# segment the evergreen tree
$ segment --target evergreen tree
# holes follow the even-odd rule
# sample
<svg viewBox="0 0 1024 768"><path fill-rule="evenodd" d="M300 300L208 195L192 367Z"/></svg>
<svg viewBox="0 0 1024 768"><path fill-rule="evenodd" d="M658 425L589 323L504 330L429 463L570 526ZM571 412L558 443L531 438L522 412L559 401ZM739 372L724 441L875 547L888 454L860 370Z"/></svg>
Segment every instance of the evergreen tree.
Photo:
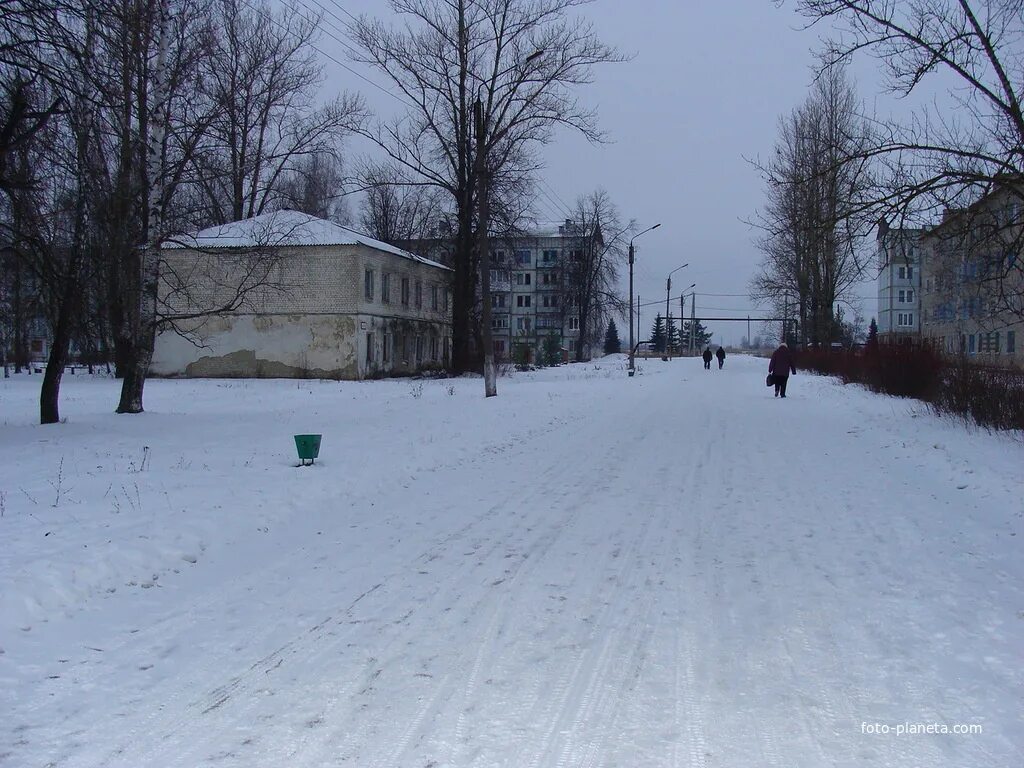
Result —
<svg viewBox="0 0 1024 768"><path fill-rule="evenodd" d="M552 332L544 338L542 349L544 358L542 363L547 366L557 366L562 362L561 343L561 338L559 334Z"/></svg>
<svg viewBox="0 0 1024 768"><path fill-rule="evenodd" d="M650 342L656 352L664 352L666 339L663 317L659 313L652 328Z"/></svg>
<svg viewBox="0 0 1024 768"><path fill-rule="evenodd" d="M619 338L617 327L614 319L610 319L606 333L604 345L604 354L613 354L621 352L621 342Z"/></svg>
<svg viewBox="0 0 1024 768"><path fill-rule="evenodd" d="M705 346L711 342L712 335L702 323L700 320L696 320L693 348L699 352L703 350ZM690 346L691 321L684 322L681 341L684 348L688 350Z"/></svg>
<svg viewBox="0 0 1024 768"><path fill-rule="evenodd" d="M878 347L878 327L875 318L872 318L870 322L866 344L868 351L876 351Z"/></svg>
<svg viewBox="0 0 1024 768"><path fill-rule="evenodd" d="M677 327L674 318L670 317L668 319L667 330L668 349L674 354L678 354L680 349L680 333Z"/></svg>

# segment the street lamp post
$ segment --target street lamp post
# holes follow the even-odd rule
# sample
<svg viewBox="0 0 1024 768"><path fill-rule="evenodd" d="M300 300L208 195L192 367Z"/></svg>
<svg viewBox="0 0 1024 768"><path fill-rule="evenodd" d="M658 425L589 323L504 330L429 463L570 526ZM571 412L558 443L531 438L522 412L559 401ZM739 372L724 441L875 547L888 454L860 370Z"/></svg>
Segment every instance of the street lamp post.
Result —
<svg viewBox="0 0 1024 768"><path fill-rule="evenodd" d="M666 311L665 315L666 319L665 342L665 354L670 360L671 356L669 341L669 326L670 308L671 278L674 273L688 267L688 262L670 272L667 279L666 290ZM680 322L682 322L682 316L680 316Z"/></svg>
<svg viewBox="0 0 1024 768"><path fill-rule="evenodd" d="M630 330L630 346L629 353L628 374L631 378L635 373L635 353L634 330L633 275L633 268L635 259L634 244L634 240L647 233L662 226L658 223L639 233L630 240L628 252L629 274L630 314L629 318Z"/></svg>

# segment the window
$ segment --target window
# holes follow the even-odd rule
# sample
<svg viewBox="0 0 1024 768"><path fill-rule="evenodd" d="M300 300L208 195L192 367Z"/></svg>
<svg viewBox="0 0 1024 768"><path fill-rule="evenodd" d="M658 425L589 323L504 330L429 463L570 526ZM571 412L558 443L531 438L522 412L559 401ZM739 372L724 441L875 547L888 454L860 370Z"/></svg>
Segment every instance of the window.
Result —
<svg viewBox="0 0 1024 768"><path fill-rule="evenodd" d="M929 278L926 281L926 292L931 292L932 290L932 280L933 279Z"/></svg>
<svg viewBox="0 0 1024 768"><path fill-rule="evenodd" d="M907 275L907 279L911 279L911 281L914 277L914 268L912 265L906 267Z"/></svg>
<svg viewBox="0 0 1024 768"><path fill-rule="evenodd" d="M579 329L579 317L570 317L568 320L568 326L569 330L573 330L578 331Z"/></svg>
<svg viewBox="0 0 1024 768"><path fill-rule="evenodd" d="M446 287L443 292L443 310L446 314L449 310L449 291Z"/></svg>
<svg viewBox="0 0 1024 768"><path fill-rule="evenodd" d="M532 255L530 250L515 250L515 259L517 264L527 266L531 265L532 261Z"/></svg>
<svg viewBox="0 0 1024 768"><path fill-rule="evenodd" d="M1000 332L978 333L978 351L983 354L999 354L1000 350Z"/></svg>
<svg viewBox="0 0 1024 768"><path fill-rule="evenodd" d="M520 317L521 318L517 318L517 329L523 331L530 331L532 326L532 320L528 317L524 318Z"/></svg>
<svg viewBox="0 0 1024 768"><path fill-rule="evenodd" d="M400 281L400 290L401 304L404 306L409 306L410 294L410 289L409 278L403 276Z"/></svg>
<svg viewBox="0 0 1024 768"><path fill-rule="evenodd" d="M504 293L492 293L491 298L492 307L504 308L506 305L506 297Z"/></svg>
<svg viewBox="0 0 1024 768"><path fill-rule="evenodd" d="M906 291L906 299L907 303L913 303L914 299L914 291L915 290L911 289Z"/></svg>
<svg viewBox="0 0 1024 768"><path fill-rule="evenodd" d="M542 277L542 284L547 285L557 285L558 281L556 274L548 273L544 273Z"/></svg>
<svg viewBox="0 0 1024 768"><path fill-rule="evenodd" d="M382 302L386 303L390 302L390 273L383 273L382 275L381 298Z"/></svg>
<svg viewBox="0 0 1024 768"><path fill-rule="evenodd" d="M543 296L543 306L547 308L557 308L559 304L559 299L558 295L554 295L550 296Z"/></svg>
<svg viewBox="0 0 1024 768"><path fill-rule="evenodd" d="M415 307L418 309L422 309L422 282L418 279L415 283Z"/></svg>
<svg viewBox="0 0 1024 768"><path fill-rule="evenodd" d="M417 334L415 338L415 356L416 362L421 362L423 359L423 338L421 334Z"/></svg>
<svg viewBox="0 0 1024 768"><path fill-rule="evenodd" d="M495 356L500 357L498 358L504 357L506 350L506 345L504 340L493 340L493 349Z"/></svg>
<svg viewBox="0 0 1024 768"><path fill-rule="evenodd" d="M439 310L439 287L435 284L431 286L431 309L435 311Z"/></svg>
<svg viewBox="0 0 1024 768"><path fill-rule="evenodd" d="M519 272L520 273L516 273L516 284L521 286L524 285L531 285L531 274Z"/></svg>
<svg viewBox="0 0 1024 768"><path fill-rule="evenodd" d="M517 299L517 307L531 307L531 295L520 295L516 297Z"/></svg>
<svg viewBox="0 0 1024 768"><path fill-rule="evenodd" d="M914 317L913 313L907 313L901 312L897 314L897 325L901 327L912 327L914 322Z"/></svg>
<svg viewBox="0 0 1024 768"><path fill-rule="evenodd" d="M907 299L906 297L907 291L903 290L898 290L898 303L906 303Z"/></svg>
<svg viewBox="0 0 1024 768"><path fill-rule="evenodd" d="M374 270L366 268L364 278L364 295L366 301L374 301Z"/></svg>
<svg viewBox="0 0 1024 768"><path fill-rule="evenodd" d="M1015 331L1007 331L1006 336L1006 352L1009 354L1015 354Z"/></svg>
<svg viewBox="0 0 1024 768"><path fill-rule="evenodd" d="M430 340L430 360L437 362L439 355L439 345L437 336L432 336Z"/></svg>
<svg viewBox="0 0 1024 768"><path fill-rule="evenodd" d="M902 266L898 267L898 279L908 279L912 280L914 276L914 268L911 264L907 266Z"/></svg>
<svg viewBox="0 0 1024 768"><path fill-rule="evenodd" d="M542 262L546 265L551 265L557 262L558 258L558 250L544 250L542 253Z"/></svg>
<svg viewBox="0 0 1024 768"><path fill-rule="evenodd" d="M493 331L494 330L500 330L509 328L509 320L508 316L500 316L498 317L493 317L491 321Z"/></svg>
<svg viewBox="0 0 1024 768"><path fill-rule="evenodd" d="M975 342L975 335L971 333L968 337L968 352L973 355L976 351Z"/></svg>
<svg viewBox="0 0 1024 768"><path fill-rule="evenodd" d="M371 365L374 361L374 346L375 344L374 333L370 332L366 334L366 363Z"/></svg>
<svg viewBox="0 0 1024 768"><path fill-rule="evenodd" d="M570 339L568 342L568 351L573 354L576 350L577 343L575 339Z"/></svg>

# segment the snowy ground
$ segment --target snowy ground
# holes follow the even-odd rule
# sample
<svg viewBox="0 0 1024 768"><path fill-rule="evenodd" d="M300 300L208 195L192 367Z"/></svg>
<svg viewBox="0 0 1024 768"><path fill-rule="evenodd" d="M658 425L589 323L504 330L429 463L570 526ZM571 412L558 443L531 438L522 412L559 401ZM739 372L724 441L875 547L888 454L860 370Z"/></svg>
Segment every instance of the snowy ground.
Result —
<svg viewBox="0 0 1024 768"><path fill-rule="evenodd" d="M918 404L881 397L822 378L797 375L784 402L764 388L764 361L733 357L722 371L705 372L699 361L645 362L641 377L626 379L619 360L503 378L497 400L484 401L481 382L150 382L144 416L115 416L116 382L67 377L63 407L67 425L35 427L37 377L0 381L0 766L411 766L717 766L994 768L1024 765L1024 440L972 431L930 415ZM314 468L295 469L293 433L323 432L322 458ZM980 726L980 734L896 733L906 723L931 727Z"/></svg>

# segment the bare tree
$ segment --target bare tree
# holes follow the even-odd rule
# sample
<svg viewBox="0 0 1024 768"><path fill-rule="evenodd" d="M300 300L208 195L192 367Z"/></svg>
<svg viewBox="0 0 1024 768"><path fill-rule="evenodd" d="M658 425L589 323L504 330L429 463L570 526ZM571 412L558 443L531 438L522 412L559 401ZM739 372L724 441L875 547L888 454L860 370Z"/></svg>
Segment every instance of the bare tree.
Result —
<svg viewBox="0 0 1024 768"><path fill-rule="evenodd" d="M619 270L625 261L625 235L633 227L633 223L623 226L617 209L606 190L600 189L577 200L573 225L576 229L575 247L565 255L562 272L564 276L564 295L562 306L578 322L579 334L575 357L577 363L589 359L593 348L601 343L607 322L613 315L621 315L626 305L617 291Z"/></svg>
<svg viewBox="0 0 1024 768"><path fill-rule="evenodd" d="M283 175L278 183L276 204L284 208L300 211L319 218L328 219L344 225L348 219L348 211L344 204L343 179L341 161L336 153L326 151L308 155L297 160L294 167Z"/></svg>
<svg viewBox="0 0 1024 768"><path fill-rule="evenodd" d="M359 225L364 232L379 240L392 244L405 243L425 239L437 225L444 211L441 191L435 187L416 184L410 185L404 184L401 174L392 166L378 165L366 168L362 174L362 181L367 190L361 206Z"/></svg>
<svg viewBox="0 0 1024 768"><path fill-rule="evenodd" d="M863 153L877 159L886 172L884 191L873 200L876 218L931 224L947 209L986 210L970 204L997 191L1015 199L1014 216L974 222L969 227L981 236L973 238L972 248L978 255L1006 250L1008 239L1018 253L1024 245L1024 185L1024 118L1021 70L1024 14L1019 0L795 0L796 8L813 24L828 22L839 30L822 50L822 72L842 65L862 51L876 58L886 76L886 89L900 98L925 91L941 77L940 91L907 121L887 120L877 123L876 139ZM984 279L992 284L993 297L1002 310L1024 318L1019 286L1024 278L1023 260L1003 261L990 266Z"/></svg>
<svg viewBox="0 0 1024 768"><path fill-rule="evenodd" d="M381 146L410 183L433 185L450 195L455 217L452 368L458 373L472 368L471 350L480 261L490 222L479 211L493 210L502 190L514 189L537 168L533 150L550 140L557 125L569 127L596 141L599 137L594 112L579 105L573 89L591 82L594 65L622 59L616 51L600 42L587 22L570 16L586 0L389 0L403 27L392 27L364 16L350 29L361 61L376 67L389 77L409 110L394 122L364 125L362 133ZM480 179L486 176L490 199L480 206ZM473 120L479 102L480 121ZM474 121L481 129L474 135Z"/></svg>
<svg viewBox="0 0 1024 768"><path fill-rule="evenodd" d="M195 159L207 207L207 223L217 224L249 218L270 210L287 194L288 181L310 169L310 163L331 163L338 145L362 114L361 102L357 96L343 95L319 109L311 106L324 76L312 48L318 22L286 4L275 13L263 0L215 0L213 7L217 32L213 52L204 62L202 77L204 93L215 114Z"/></svg>
<svg viewBox="0 0 1024 768"><path fill-rule="evenodd" d="M864 214L863 199L874 192L869 160L863 152L871 137L866 124L858 117L855 92L842 69L833 69L817 80L806 102L780 121L779 137L771 160L760 167L767 184L767 204L755 223L761 232L759 246L765 259L751 285L752 298L770 303L775 312L788 312L791 306L804 341L827 344L839 330L834 311L837 300L842 299L860 277L865 264L860 257L861 236L872 223Z"/></svg>

